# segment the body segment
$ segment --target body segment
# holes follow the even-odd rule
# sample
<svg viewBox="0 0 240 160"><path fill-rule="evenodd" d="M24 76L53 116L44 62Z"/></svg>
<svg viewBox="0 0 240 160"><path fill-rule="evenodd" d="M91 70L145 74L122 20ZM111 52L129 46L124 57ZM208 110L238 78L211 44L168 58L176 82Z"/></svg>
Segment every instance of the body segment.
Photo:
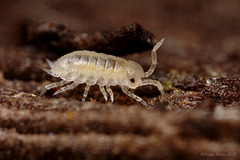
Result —
<svg viewBox="0 0 240 160"><path fill-rule="evenodd" d="M110 87L117 85L121 86L123 92L139 101L144 105L148 105L141 98L134 94L129 91L129 88L134 89L140 86L149 84L157 86L160 91L164 96L163 88L160 82L155 80L142 80L143 77L147 77L152 74L156 66L157 59L156 54L156 50L159 48L163 41L163 39L157 43L152 51L152 64L150 68L147 72L144 72L142 67L138 63L114 56L85 50L81 51L75 51L71 53L65 55L61 57L55 62L47 61L51 69L49 70L45 69L46 72L55 77L60 77L63 81L58 82L48 85L41 91L41 95L45 93L49 89L60 86L65 86L61 88L61 89L54 93L54 95L58 94L67 90L72 89L79 85L79 84L86 83L86 85L82 100L84 101L87 96L88 91L91 85L99 85L101 91L106 101L107 101L107 93L110 94L111 101L114 102L113 93Z"/></svg>

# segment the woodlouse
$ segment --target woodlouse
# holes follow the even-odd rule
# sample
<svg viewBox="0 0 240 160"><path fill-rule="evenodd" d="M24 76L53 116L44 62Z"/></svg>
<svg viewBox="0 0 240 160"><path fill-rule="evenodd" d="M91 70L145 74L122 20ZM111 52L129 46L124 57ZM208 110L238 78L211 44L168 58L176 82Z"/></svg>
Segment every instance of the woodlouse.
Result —
<svg viewBox="0 0 240 160"><path fill-rule="evenodd" d="M159 81L151 79L141 79L149 76L154 72L157 62L157 57L156 50L160 47L164 40L163 38L154 46L151 52L152 63L148 71L145 73L141 65L133 61L110 55L85 50L81 51L75 51L65 55L61 57L54 63L48 60L47 61L51 69L44 69L47 73L55 77L60 77L62 81L50 84L45 86L39 95L42 95L48 90L55 87L64 86L60 89L54 93L54 95L58 94L67 90L73 89L79 85L79 84L86 83L86 86L83 95L82 101L85 101L86 98L91 85L97 84L106 101L107 101L107 91L110 96L112 103L114 100L114 96L110 86L114 86L119 85L124 93L138 101L147 107L147 103L141 98L128 90L130 89L134 89L140 86L147 85L155 85L164 97L165 95L162 84Z"/></svg>

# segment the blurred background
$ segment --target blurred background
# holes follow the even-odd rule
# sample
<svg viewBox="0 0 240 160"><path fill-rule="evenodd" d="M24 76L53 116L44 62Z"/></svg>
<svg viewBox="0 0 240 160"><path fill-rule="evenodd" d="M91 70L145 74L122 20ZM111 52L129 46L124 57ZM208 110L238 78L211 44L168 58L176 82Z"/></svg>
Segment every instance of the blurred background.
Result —
<svg viewBox="0 0 240 160"><path fill-rule="evenodd" d="M239 19L240 11L240 0L234 0L229 1L223 0L211 0L207 1L195 0L187 0L183 1L173 0L166 1L162 0L114 0L110 1L104 0L80 0L50 0L0 0L0 44L12 46L21 42L20 36L21 34L20 25L25 21L30 19L38 21L47 21L60 23L65 25L71 29L80 33L102 31L122 26L126 26L136 22L154 34L159 38L166 37L167 41L191 44L197 44L221 41L227 38L238 38L240 31L240 23Z"/></svg>

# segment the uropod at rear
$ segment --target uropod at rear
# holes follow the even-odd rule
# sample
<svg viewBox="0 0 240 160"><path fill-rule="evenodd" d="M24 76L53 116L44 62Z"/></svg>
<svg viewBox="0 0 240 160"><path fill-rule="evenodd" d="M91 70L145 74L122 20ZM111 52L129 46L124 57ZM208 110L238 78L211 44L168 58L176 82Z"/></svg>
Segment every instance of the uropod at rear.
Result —
<svg viewBox="0 0 240 160"><path fill-rule="evenodd" d="M86 86L83 95L82 101L85 101L86 98L91 85L97 84L106 101L108 98L107 93L109 94L112 102L114 101L114 96L110 86L114 86L119 85L124 93L138 101L147 107L147 103L141 98L130 91L129 89L134 89L140 86L147 85L152 85L156 86L161 93L162 96L165 96L162 85L159 81L151 79L145 79L153 73L156 67L157 61L157 57L156 50L160 47L164 40L165 39L161 39L153 48L151 52L152 63L148 71L145 73L141 65L133 61L114 56L87 50L77 51L72 52L61 57L55 62L47 61L51 69L44 69L46 72L54 77L60 77L62 80L59 82L53 83L45 86L39 95L43 95L49 89L57 87L64 86L54 93L54 95L58 94L67 90L73 89L79 85L79 84L86 83Z"/></svg>

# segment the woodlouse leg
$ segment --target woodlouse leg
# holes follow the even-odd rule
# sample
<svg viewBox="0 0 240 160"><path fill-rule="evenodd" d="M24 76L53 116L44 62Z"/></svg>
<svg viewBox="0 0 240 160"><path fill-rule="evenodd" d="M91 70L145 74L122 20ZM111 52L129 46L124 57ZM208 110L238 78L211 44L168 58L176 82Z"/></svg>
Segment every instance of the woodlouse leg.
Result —
<svg viewBox="0 0 240 160"><path fill-rule="evenodd" d="M59 81L61 82L57 82L44 86L44 90L43 88L42 91L40 93L41 96L48 90L52 88L53 88L65 85L66 84L71 83L68 81Z"/></svg>
<svg viewBox="0 0 240 160"><path fill-rule="evenodd" d="M161 93L161 94L165 99L166 95L164 91L163 92L163 87L161 83L159 81L150 79L144 79L143 81L142 79L142 84L139 86L148 85L152 85L156 86Z"/></svg>
<svg viewBox="0 0 240 160"><path fill-rule="evenodd" d="M143 99L129 91L127 87L121 87L122 91L129 96L133 98L137 101L140 102L145 106L147 106L147 104Z"/></svg>
<svg viewBox="0 0 240 160"><path fill-rule="evenodd" d="M80 84L78 83L73 83L69 85L68 85L64 87L63 87L54 93L53 96L63 92L67 90L73 89L74 88L78 86Z"/></svg>
<svg viewBox="0 0 240 160"><path fill-rule="evenodd" d="M82 96L82 101L85 101L86 97L87 97L88 93L89 90L91 85L89 85L87 84L84 91L83 98Z"/></svg>
<svg viewBox="0 0 240 160"><path fill-rule="evenodd" d="M114 99L114 95L112 89L111 90L110 86L106 86L106 89L110 96L111 101L113 104Z"/></svg>
<svg viewBox="0 0 240 160"><path fill-rule="evenodd" d="M105 90L104 86L99 86L100 90L103 95L106 102L107 102L108 98L107 99L107 94Z"/></svg>

